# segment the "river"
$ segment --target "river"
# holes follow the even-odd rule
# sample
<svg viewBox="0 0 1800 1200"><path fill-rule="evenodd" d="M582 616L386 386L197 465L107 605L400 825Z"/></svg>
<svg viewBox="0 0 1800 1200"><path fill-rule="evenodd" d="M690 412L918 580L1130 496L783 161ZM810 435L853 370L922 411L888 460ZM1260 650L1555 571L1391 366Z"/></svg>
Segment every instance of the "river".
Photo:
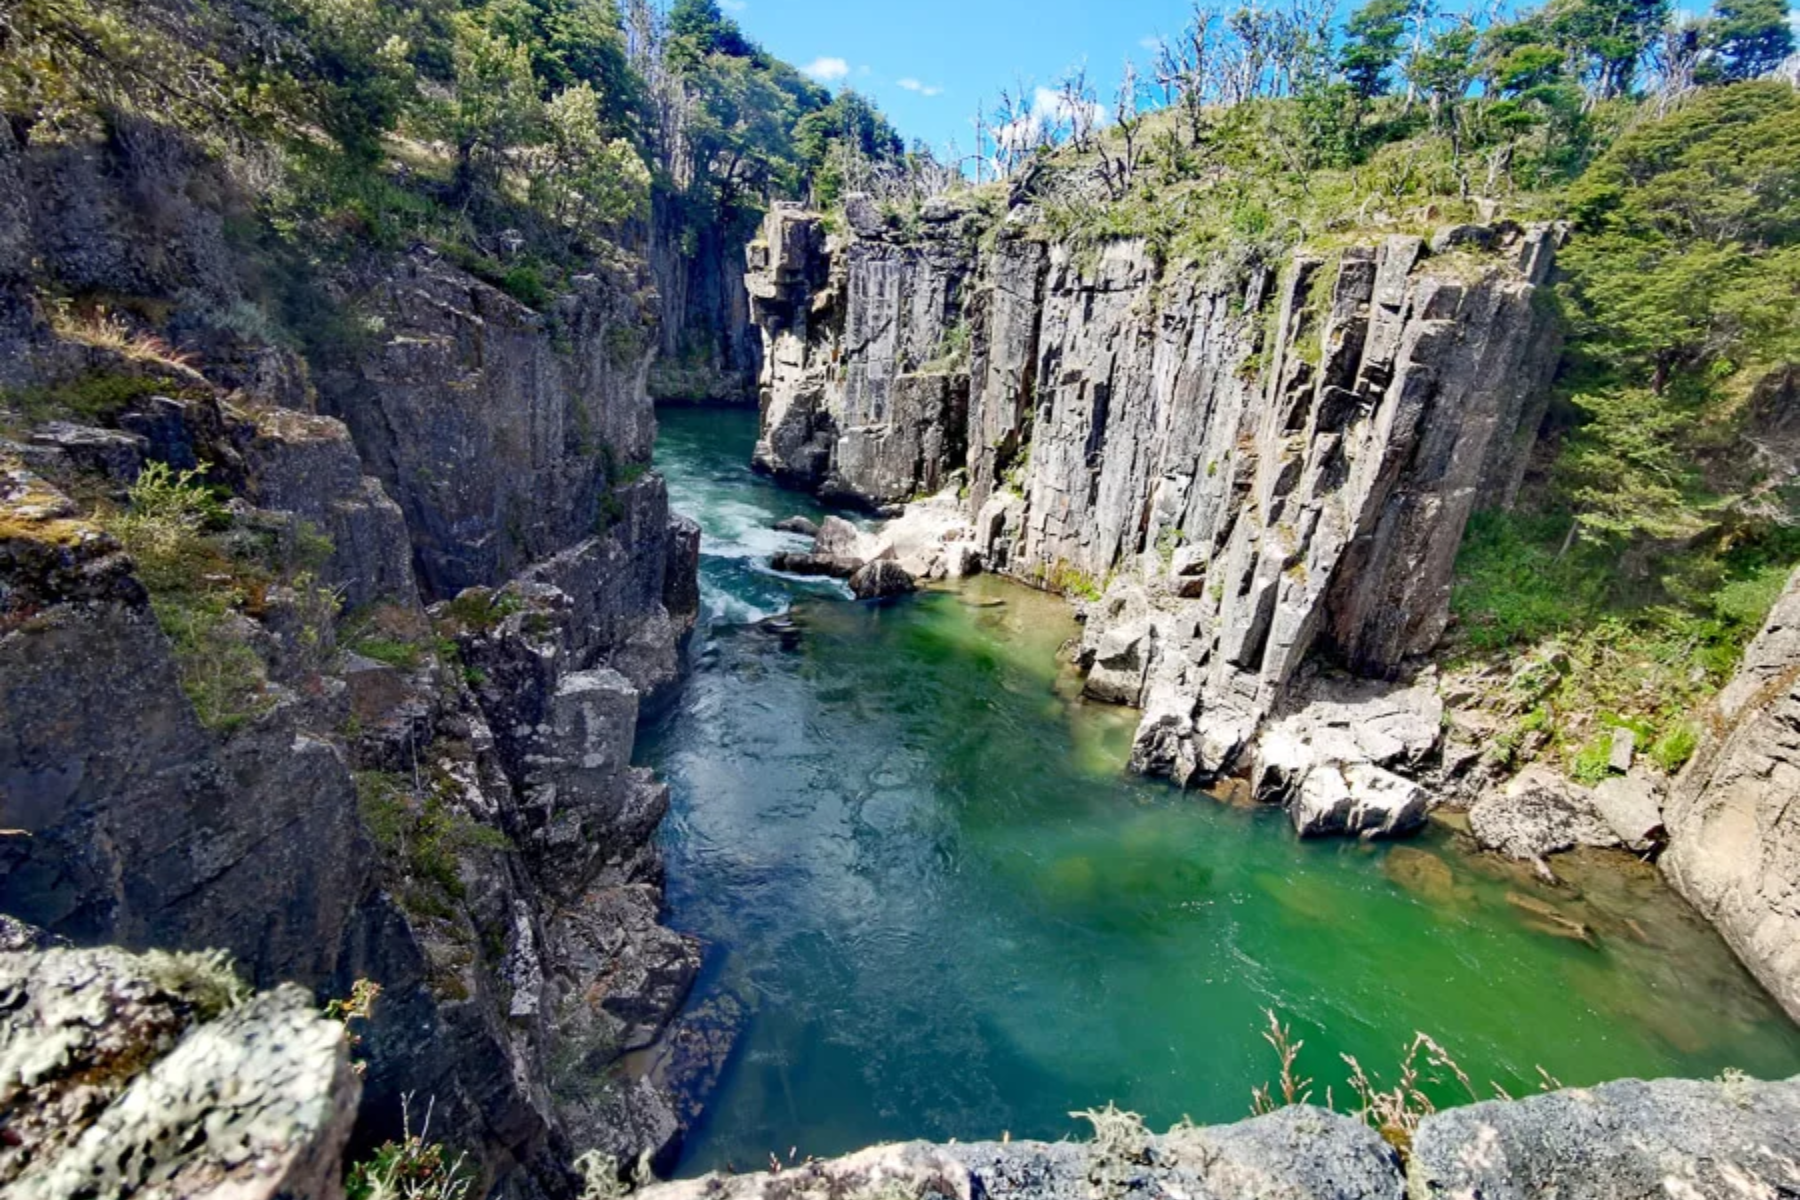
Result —
<svg viewBox="0 0 1800 1200"><path fill-rule="evenodd" d="M706 966L692 1004L728 996L748 1014L725 1072L684 1150L679 1174L767 1166L770 1154L831 1155L885 1139L1057 1138L1080 1131L1070 1112L1116 1102L1162 1127L1185 1117L1216 1123L1248 1115L1252 1087L1277 1073L1263 1034L1270 1009L1305 1043L1299 1064L1319 1100L1349 1101L1344 1053L1387 1081L1416 1030L1442 1042L1482 1093L1529 1094L1548 1075L1570 1086L1629 1076L1713 1076L1732 1066L1768 1078L1800 1073L1800 1034L1734 961L1720 939L1643 867L1616 859L1563 860L1577 887L1556 892L1461 852L1446 829L1398 846L1298 841L1278 811L1246 810L1131 777L1123 770L1136 714L1086 703L1056 651L1077 629L1062 601L991 578L877 607L852 603L835 585L788 580L767 570L769 553L805 542L769 529L775 519L820 508L748 471L755 414L716 408L664 409L657 457L675 508L701 523L703 620L692 647L693 673L676 704L641 737L638 757L670 782L674 807L665 828L670 923L706 941ZM1591 942L1559 935L1543 904L1594 930ZM757 625L792 606L792 633Z"/></svg>

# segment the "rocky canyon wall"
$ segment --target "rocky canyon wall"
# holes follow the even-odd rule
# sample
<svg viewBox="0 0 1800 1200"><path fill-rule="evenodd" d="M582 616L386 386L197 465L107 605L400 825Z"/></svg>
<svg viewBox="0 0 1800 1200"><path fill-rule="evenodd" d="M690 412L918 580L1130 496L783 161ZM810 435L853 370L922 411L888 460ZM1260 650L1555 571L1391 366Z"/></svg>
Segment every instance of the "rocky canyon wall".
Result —
<svg viewBox="0 0 1800 1200"><path fill-rule="evenodd" d="M1223 249L1211 260L1170 268L1137 241L1081 248L1046 240L1028 207L995 222L936 201L907 229L853 200L846 234L828 237L820 216L778 206L750 251L752 309L766 340L758 465L781 478L879 509L956 484L987 567L1087 598L1089 693L1146 710L1133 759L1139 769L1196 785L1248 768L1276 790L1303 782L1294 767L1255 757L1256 734L1294 702L1304 663L1323 658L1366 678L1391 679L1435 645L1447 624L1452 565L1470 512L1510 501L1526 466L1561 349L1558 328L1541 296L1561 233L1554 227L1455 226L1426 237L1399 233L1268 263ZM1386 739L1347 792L1404 796L1406 785L1383 768L1431 748L1436 734Z"/></svg>
<svg viewBox="0 0 1800 1200"><path fill-rule="evenodd" d="M230 236L231 180L174 141L143 162L109 145L25 152L1 134L0 254L0 803L0 910L82 945L228 950L258 987L298 981L317 1004L366 977L384 988L359 1052L367 1061L357 1145L397 1135L403 1096L432 1104L434 1135L471 1154L483 1187L514 1196L571 1195L574 1157L595 1148L624 1161L669 1154L679 1131L667 1082L617 1073L618 1060L662 1036L696 974L698 946L658 925L663 874L654 839L667 791L629 761L639 712L677 682L679 640L695 614L698 529L670 515L662 480L647 470L655 422L644 384L656 342L656 295L633 260L598 262L543 312L530 309L425 249L333 265L308 281L331 321L301 354L261 329L269 264ZM171 555L115 537L129 487L153 464L205 468L219 505Z"/></svg>
<svg viewBox="0 0 1800 1200"><path fill-rule="evenodd" d="M649 393L658 400L754 403L761 362L761 338L749 314L744 245L753 226L753 216L733 216L723 220L696 221L686 210L692 202L682 196L658 191L653 199L649 242L644 251L659 294L659 355L649 378Z"/></svg>
<svg viewBox="0 0 1800 1200"><path fill-rule="evenodd" d="M1715 700L1706 717L1707 732L1699 752L1676 781L1664 815L1670 843L1660 863L1670 882L1715 924L1750 969L1794 1018L1800 1021L1800 813L1795 802L1800 795L1800 574L1793 576L1762 631L1748 649L1739 673Z"/></svg>

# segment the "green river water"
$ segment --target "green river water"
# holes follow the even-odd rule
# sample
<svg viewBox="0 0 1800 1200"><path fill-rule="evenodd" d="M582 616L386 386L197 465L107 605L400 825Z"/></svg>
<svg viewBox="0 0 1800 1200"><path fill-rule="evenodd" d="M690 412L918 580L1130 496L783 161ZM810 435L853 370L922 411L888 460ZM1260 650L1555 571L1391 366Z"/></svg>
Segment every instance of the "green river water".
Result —
<svg viewBox="0 0 1800 1200"><path fill-rule="evenodd" d="M680 1173L767 1165L770 1152L831 1155L884 1139L1055 1138L1079 1132L1069 1112L1115 1101L1161 1128L1184 1117L1215 1123L1247 1115L1252 1086L1275 1075L1275 1058L1260 1036L1271 1008L1305 1041L1300 1067L1344 1104L1347 1053L1387 1078L1417 1029L1445 1044L1483 1093L1535 1091L1540 1067L1569 1086L1628 1076L1800 1073L1800 1037L1714 935L1646 869L1614 858L1563 862L1577 888L1555 892L1463 853L1444 829L1397 847L1297 840L1278 811L1247 811L1125 774L1135 714L1085 703L1055 652L1077 629L1062 601L986 578L881 607L852 603L833 585L783 579L766 569L768 554L803 542L768 529L774 519L819 508L748 471L755 415L721 408L664 410L657 458L676 508L702 524L704 620L693 645L694 672L674 709L644 732L638 756L671 783L674 809L665 827L671 923L707 942L706 968L692 1004L728 997L747 1013L732 1057L684 1151ZM1538 909L1545 902L1595 930L1594 945L1556 935ZM756 624L792 607L797 637Z"/></svg>

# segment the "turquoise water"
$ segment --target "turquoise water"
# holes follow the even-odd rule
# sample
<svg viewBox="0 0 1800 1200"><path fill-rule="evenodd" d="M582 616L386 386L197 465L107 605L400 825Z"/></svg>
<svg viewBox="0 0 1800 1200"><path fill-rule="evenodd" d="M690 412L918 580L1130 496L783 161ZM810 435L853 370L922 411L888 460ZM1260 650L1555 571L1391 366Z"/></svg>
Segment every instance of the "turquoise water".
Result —
<svg viewBox="0 0 1800 1200"><path fill-rule="evenodd" d="M849 602L834 585L802 584L769 573L767 554L800 541L768 530L773 519L818 508L747 471L754 415L704 408L665 411L658 456L676 508L702 523L705 620L694 645L695 671L675 709L645 733L639 753L674 789L666 836L671 923L707 941L707 967L693 1003L729 994L750 1013L727 1069L684 1153L680 1173L767 1165L770 1153L835 1154L879 1140L1064 1136L1079 1131L1069 1112L1115 1101L1161 1126L1183 1118L1224 1122L1247 1114L1252 1086L1276 1074L1262 1031L1271 1008L1305 1041L1300 1067L1342 1103L1346 1052L1387 1078L1417 1029L1444 1043L1483 1093L1535 1091L1543 1069L1570 1086L1630 1075L1800 1074L1800 1035L1650 869L1575 861L1576 890L1546 891L1518 873L1462 855L1443 829L1402 847L1297 841L1279 814L1183 794L1123 773L1135 715L1084 703L1056 651L1076 630L1062 602L992 579L878 608ZM783 637L751 623L791 606L799 634ZM1566 937L1542 905L1593 929L1592 943Z"/></svg>

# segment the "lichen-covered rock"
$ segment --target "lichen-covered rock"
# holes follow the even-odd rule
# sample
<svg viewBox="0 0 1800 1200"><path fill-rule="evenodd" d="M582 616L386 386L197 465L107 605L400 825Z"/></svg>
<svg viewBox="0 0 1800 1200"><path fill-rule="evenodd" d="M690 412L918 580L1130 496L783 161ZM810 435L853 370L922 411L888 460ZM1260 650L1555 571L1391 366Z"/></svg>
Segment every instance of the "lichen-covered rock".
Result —
<svg viewBox="0 0 1800 1200"><path fill-rule="evenodd" d="M1664 816L1670 841L1661 865L1673 885L1719 928L1729 944L1791 1015L1800 1020L1800 805L1793 802L1800 793L1800 573L1794 575L1763 630L1748 648L1737 676L1718 696L1708 716L1708 732L1699 752L1675 782Z"/></svg>
<svg viewBox="0 0 1800 1200"><path fill-rule="evenodd" d="M642 1193L649 1200L833 1200L848 1196L881 1196L901 1200L978 1200L971 1170L947 1149L916 1142L875 1147L835 1160L808 1163L779 1172L742 1175L711 1175L695 1180L656 1186Z"/></svg>
<svg viewBox="0 0 1800 1200"><path fill-rule="evenodd" d="M1427 1116L1415 1134L1409 1168L1410 1194L1418 1200L1524 1200L1552 1195L1609 1200L1726 1200L1787 1194L1800 1184L1800 1080L1768 1084L1740 1078L1717 1082L1675 1080L1614 1082L1590 1089L1571 1089L1516 1101L1493 1101Z"/></svg>
<svg viewBox="0 0 1800 1200"><path fill-rule="evenodd" d="M1470 831L1481 846L1515 859L1532 861L1581 846L1611 848L1620 845L1620 838L1601 815L1587 789L1546 768L1535 765L1481 796L1468 811Z"/></svg>
<svg viewBox="0 0 1800 1200"><path fill-rule="evenodd" d="M328 1200L342 1196L342 1157L360 1092L342 1025L323 1019L303 992L290 986L240 1003L240 986L217 960L157 953L139 957L104 948L0 955L0 994L8 999L0 1025L0 1120L9 1132L0 1152L0 1186L20 1200L139 1196Z"/></svg>
<svg viewBox="0 0 1800 1200"><path fill-rule="evenodd" d="M1301 1106L1226 1126L1178 1129L1157 1137L1136 1126L1115 1130L1090 1144L1016 1142L934 1145L914 1143L876 1147L838 1160L808 1163L773 1174L719 1176L656 1187L645 1193L650 1200L769 1200L879 1195L897 1200L1081 1200L1126 1195L1162 1200L1400 1200L1403 1184L1396 1153L1363 1123L1320 1109Z"/></svg>

